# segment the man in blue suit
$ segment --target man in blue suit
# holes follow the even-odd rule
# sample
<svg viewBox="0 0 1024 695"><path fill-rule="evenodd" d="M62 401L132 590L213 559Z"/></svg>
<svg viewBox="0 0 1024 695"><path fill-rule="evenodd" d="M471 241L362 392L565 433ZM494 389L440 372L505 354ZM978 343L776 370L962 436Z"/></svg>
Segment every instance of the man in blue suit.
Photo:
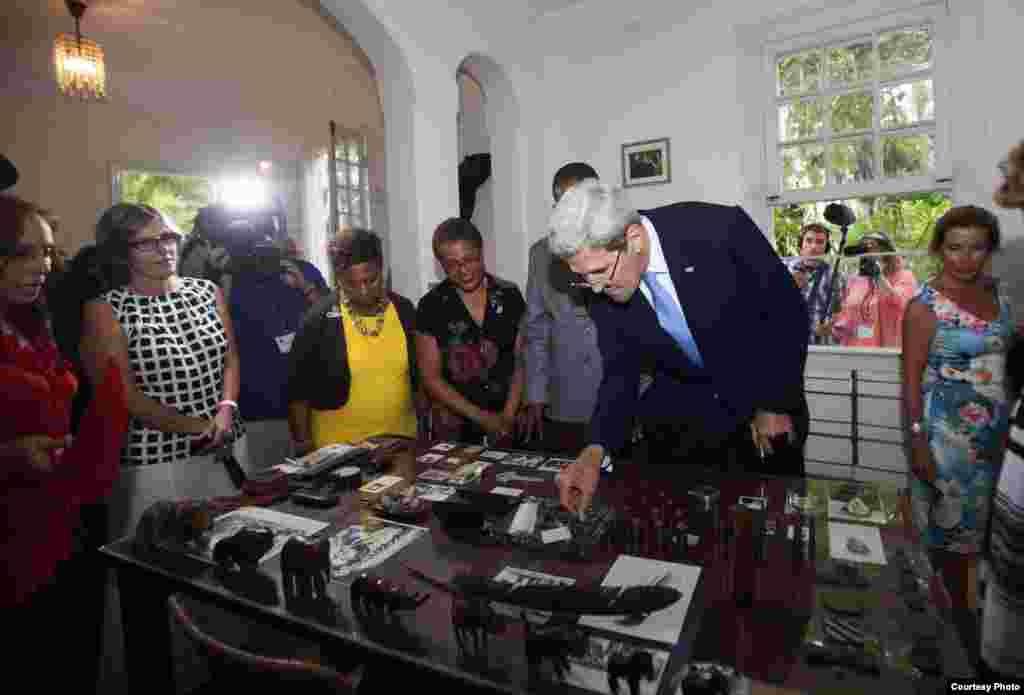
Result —
<svg viewBox="0 0 1024 695"><path fill-rule="evenodd" d="M587 508L597 485L602 458L626 445L634 415L642 417L652 445L651 459L675 460L774 473L803 475L803 445L807 431L808 414L803 385L807 346L807 310L796 284L762 233L741 208L701 203L679 203L638 213L630 204L624 190L588 179L565 194L551 216L548 242L553 254L564 259L583 285L604 296L592 302L591 314L596 326L605 369L585 448L559 478L561 503L574 511ZM642 367L654 372L654 383L640 399L636 390Z"/></svg>

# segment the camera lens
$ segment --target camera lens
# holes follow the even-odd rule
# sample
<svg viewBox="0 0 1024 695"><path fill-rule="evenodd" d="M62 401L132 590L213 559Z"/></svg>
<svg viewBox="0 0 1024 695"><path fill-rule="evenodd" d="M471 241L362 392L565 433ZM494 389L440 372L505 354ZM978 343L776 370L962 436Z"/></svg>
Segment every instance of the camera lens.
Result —
<svg viewBox="0 0 1024 695"><path fill-rule="evenodd" d="M880 266L877 259L871 258L861 258L859 271L862 276L877 278L880 274Z"/></svg>

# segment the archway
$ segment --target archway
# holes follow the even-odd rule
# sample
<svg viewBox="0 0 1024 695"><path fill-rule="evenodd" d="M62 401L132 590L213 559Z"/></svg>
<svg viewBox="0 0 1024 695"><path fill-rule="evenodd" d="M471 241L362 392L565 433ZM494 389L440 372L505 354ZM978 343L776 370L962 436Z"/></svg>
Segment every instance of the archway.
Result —
<svg viewBox="0 0 1024 695"><path fill-rule="evenodd" d="M480 87L484 95L483 104L485 130L489 138L491 158L491 176L488 185L493 214L490 235L493 239L494 261L488 268L498 276L515 282L525 289L529 236L527 232L524 213L526 184L523 173L521 140L523 123L519 99L504 69L489 56L473 53L464 58L457 73L470 75Z"/></svg>

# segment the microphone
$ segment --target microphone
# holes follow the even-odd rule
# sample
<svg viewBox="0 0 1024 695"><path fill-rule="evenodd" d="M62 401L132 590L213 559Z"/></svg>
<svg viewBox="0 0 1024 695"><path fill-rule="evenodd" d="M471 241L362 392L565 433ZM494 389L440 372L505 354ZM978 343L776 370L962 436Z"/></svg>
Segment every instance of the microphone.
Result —
<svg viewBox="0 0 1024 695"><path fill-rule="evenodd" d="M827 222L840 227L848 227L854 224L856 220L854 213L848 206L837 203L831 203L826 208L824 212L824 216Z"/></svg>

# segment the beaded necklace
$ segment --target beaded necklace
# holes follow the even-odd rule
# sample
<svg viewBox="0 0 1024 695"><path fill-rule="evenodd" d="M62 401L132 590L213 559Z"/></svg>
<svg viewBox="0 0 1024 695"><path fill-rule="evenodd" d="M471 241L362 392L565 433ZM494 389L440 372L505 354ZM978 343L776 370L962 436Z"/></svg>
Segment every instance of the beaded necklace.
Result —
<svg viewBox="0 0 1024 695"><path fill-rule="evenodd" d="M341 302L342 306L346 309L353 324L359 333L366 337L376 337L380 335L384 326L386 310L390 302L386 298L382 300L374 310L372 314L360 315L356 313L351 302L348 298L344 298ZM370 320L367 319L372 319L372 325Z"/></svg>

